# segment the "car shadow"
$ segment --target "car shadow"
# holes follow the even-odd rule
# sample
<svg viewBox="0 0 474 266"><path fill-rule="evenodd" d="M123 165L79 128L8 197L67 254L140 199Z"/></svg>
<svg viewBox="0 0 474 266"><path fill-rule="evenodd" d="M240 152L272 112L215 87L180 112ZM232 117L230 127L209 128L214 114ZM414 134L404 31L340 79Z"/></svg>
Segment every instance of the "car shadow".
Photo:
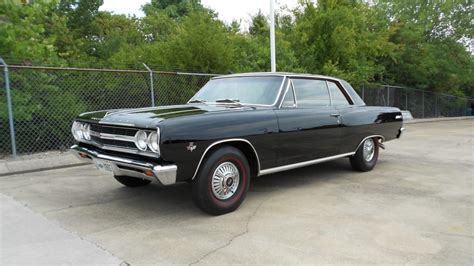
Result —
<svg viewBox="0 0 474 266"><path fill-rule="evenodd" d="M338 160L324 163L283 172L259 177L254 177L251 182L249 192L245 201L249 205L253 205L254 201L258 201L261 196L267 197L277 193L283 189L288 190L311 186L317 188L317 183L332 182L353 176L358 173L353 171L347 159L340 159ZM179 216L181 218L210 217L201 211L192 203L192 186L187 183L180 183L172 186L161 186L154 184L145 187L137 188L129 188L123 187L119 188L117 192L126 194L135 200L128 200L123 202L123 208L128 209L133 209L134 212L161 215ZM253 197L254 193L259 193L259 197Z"/></svg>

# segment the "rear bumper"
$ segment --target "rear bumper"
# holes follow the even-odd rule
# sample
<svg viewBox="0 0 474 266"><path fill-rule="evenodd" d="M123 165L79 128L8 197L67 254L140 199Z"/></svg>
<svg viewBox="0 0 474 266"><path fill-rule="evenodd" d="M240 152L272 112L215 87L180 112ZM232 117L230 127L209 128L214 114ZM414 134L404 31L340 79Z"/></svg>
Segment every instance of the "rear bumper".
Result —
<svg viewBox="0 0 474 266"><path fill-rule="evenodd" d="M148 180L159 183L163 185L171 185L176 183L177 167L176 165L162 165L141 160L135 160L102 154L98 151L75 145L71 147L71 152L82 161L92 163L94 159L99 159L104 160L110 163L112 168L113 174L119 176L129 176Z"/></svg>
<svg viewBox="0 0 474 266"><path fill-rule="evenodd" d="M399 134L398 132L397 138L401 138L402 135L405 130L405 128L403 127L399 129Z"/></svg>

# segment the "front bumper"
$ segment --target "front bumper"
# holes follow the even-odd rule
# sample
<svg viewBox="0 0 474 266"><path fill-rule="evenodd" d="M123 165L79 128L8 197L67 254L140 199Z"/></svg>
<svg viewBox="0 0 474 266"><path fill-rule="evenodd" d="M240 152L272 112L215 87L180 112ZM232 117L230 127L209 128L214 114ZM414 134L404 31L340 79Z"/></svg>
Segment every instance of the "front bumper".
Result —
<svg viewBox="0 0 474 266"><path fill-rule="evenodd" d="M103 154L97 151L76 145L71 147L71 152L77 156L82 161L91 163L96 159L104 160L110 163L114 175L121 176L129 176L157 182L163 185L171 185L176 183L177 167L176 165L162 165L148 162L141 160L136 160Z"/></svg>

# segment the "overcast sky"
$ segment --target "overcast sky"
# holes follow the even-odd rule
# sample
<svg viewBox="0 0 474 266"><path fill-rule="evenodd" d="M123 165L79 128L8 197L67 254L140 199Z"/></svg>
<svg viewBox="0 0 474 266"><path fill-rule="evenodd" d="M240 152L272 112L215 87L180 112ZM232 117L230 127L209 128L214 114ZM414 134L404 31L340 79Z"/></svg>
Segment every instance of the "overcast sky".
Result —
<svg viewBox="0 0 474 266"><path fill-rule="evenodd" d="M269 13L270 0L201 0L201 2L204 6L209 7L219 13L219 17L226 22L230 22L233 20L242 20L246 24L252 14L256 14L260 8L265 15ZM99 10L110 11L116 14L127 14L139 16L143 16L143 12L140 10L142 5L151 1L149 0L135 0L131 1L119 0L104 0L104 4ZM298 0L277 0L276 8L285 6L292 7L296 6Z"/></svg>

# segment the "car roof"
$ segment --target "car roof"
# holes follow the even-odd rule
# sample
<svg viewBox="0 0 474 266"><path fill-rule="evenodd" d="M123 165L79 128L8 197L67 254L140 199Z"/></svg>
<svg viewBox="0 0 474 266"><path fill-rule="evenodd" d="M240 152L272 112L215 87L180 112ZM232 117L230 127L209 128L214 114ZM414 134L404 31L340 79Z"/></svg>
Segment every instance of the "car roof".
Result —
<svg viewBox="0 0 474 266"><path fill-rule="evenodd" d="M333 77L321 75L309 74L300 73L284 72L250 72L248 73L242 73L226 75L219 76L214 78L215 79L227 78L238 77L246 77L267 76L288 76L293 77L312 78L328 79L340 81L342 80L334 77Z"/></svg>

